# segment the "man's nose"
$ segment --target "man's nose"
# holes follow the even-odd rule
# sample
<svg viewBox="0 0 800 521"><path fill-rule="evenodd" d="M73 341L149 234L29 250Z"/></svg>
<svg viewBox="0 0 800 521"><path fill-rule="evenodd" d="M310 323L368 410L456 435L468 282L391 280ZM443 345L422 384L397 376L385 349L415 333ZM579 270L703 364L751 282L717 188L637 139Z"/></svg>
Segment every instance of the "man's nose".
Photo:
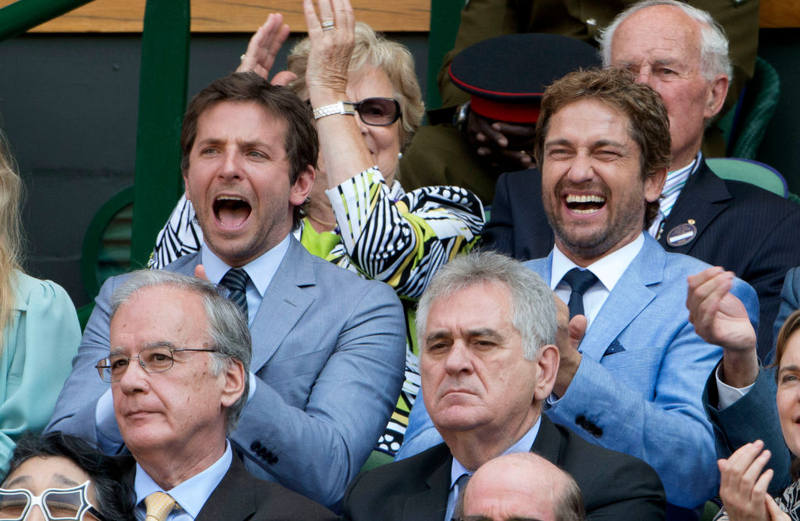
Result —
<svg viewBox="0 0 800 521"><path fill-rule="evenodd" d="M147 381L148 374L141 364L139 358L131 358L125 371L119 381L120 388L124 393L128 394L136 392L144 392L149 389L148 379Z"/></svg>
<svg viewBox="0 0 800 521"><path fill-rule="evenodd" d="M226 150L225 153L224 160L220 174L221 176L229 178L234 177L241 177L241 155L235 151Z"/></svg>
<svg viewBox="0 0 800 521"><path fill-rule="evenodd" d="M580 152L575 155L568 173L568 179L575 184L579 184L590 180L594 175L593 168L588 153Z"/></svg>
<svg viewBox="0 0 800 521"><path fill-rule="evenodd" d="M450 374L456 374L464 371L471 372L473 367L469 349L467 345L463 342L457 340L451 348L447 356L445 363L446 371Z"/></svg>
<svg viewBox="0 0 800 521"><path fill-rule="evenodd" d="M650 68L643 66L639 70L634 72L635 78L636 83L651 85L652 76Z"/></svg>

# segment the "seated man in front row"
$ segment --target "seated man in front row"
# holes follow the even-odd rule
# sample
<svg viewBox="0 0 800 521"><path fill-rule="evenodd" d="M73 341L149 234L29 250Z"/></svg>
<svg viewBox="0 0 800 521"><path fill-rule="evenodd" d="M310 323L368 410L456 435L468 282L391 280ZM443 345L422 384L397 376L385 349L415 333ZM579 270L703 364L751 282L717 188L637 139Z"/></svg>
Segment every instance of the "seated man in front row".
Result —
<svg viewBox="0 0 800 521"><path fill-rule="evenodd" d="M277 482L324 505L333 507L341 500L346 487L363 465L392 413L403 381L405 357L405 321L402 307L393 290L383 283L368 281L310 254L290 233L314 180L319 143L309 107L288 89L273 86L254 73L238 73L216 81L201 91L188 106L181 137L182 165L187 194L194 205L205 242L200 252L182 257L165 270L190 275L203 268L209 280L229 287L231 297L245 313L254 340L250 390L239 426L229 438L244 456L247 469L257 477ZM110 388L96 377L94 364L109 351L109 297L126 276L107 280L99 294L70 375L60 395L48 429L68 432L99 443L106 453L116 454L123 445L114 417Z"/></svg>
<svg viewBox="0 0 800 521"><path fill-rule="evenodd" d="M142 271L136 273L115 291L110 302L110 351L96 365L102 379L110 383L117 423L124 441L131 453L129 478L136 493L137 517L158 520L236 521L293 519L314 520L336 520L336 515L311 501L274 483L256 479L250 475L226 438L235 428L246 401L251 353L251 339L244 317L233 303L220 295L214 285L196 278L160 271Z"/></svg>
<svg viewBox="0 0 800 521"><path fill-rule="evenodd" d="M573 428L590 442L641 458L658 471L670 503L667 519L689 519L700 516L691 510L715 495L718 487L714 435L701 405L702 385L722 355L722 350L701 340L688 321L686 277L709 267L705 263L684 255L668 253L645 231L655 214L671 155L668 115L660 96L647 85L637 84L630 73L616 69L572 73L552 84L545 93L537 126L536 153L542 174L542 202L555 234L555 248L549 257L529 262L525 265L540 274L561 299L568 302L575 329L587 328L578 349L561 344L561 363L546 415L556 423ZM416 447L415 431L425 427L424 401L413 408L405 445L412 454L435 443L424 433ZM737 279L734 289L747 305L752 319L758 321L757 298L753 289Z"/></svg>
<svg viewBox="0 0 800 521"><path fill-rule="evenodd" d="M567 428L557 426L541 414L543 401L550 395L559 368L559 352L555 344L558 325L554 295L541 278L518 262L495 253L478 253L453 259L437 273L418 304L417 332L421 347L420 365L423 394L434 425L446 442L409 459L386 465L357 477L344 498L344 515L353 521L396 520L450 521L464 480L490 459L503 454L532 451L570 473L580 487L589 518L606 519L663 520L666 496L655 471L641 460L587 443Z"/></svg>

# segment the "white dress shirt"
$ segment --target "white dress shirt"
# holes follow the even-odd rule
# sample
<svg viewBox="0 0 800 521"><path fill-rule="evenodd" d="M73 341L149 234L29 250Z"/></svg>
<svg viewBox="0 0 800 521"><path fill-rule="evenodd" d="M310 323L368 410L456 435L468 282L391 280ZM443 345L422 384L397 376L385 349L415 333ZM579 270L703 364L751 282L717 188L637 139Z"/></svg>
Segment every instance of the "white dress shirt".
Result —
<svg viewBox="0 0 800 521"><path fill-rule="evenodd" d="M584 293L583 302L588 329L616 284L644 245L644 231L632 242L604 257L587 267L599 280ZM561 282L564 275L572 269L578 267L575 263L563 254L556 245L553 251L550 286L563 302L568 303L572 288L565 282Z"/></svg>
<svg viewBox="0 0 800 521"><path fill-rule="evenodd" d="M280 243L259 257L242 267L247 273L249 277L246 288L246 293L248 309L248 324L251 325L263 298L289 247L291 235L287 235ZM231 268L227 265L204 243L200 250L201 262L205 269L207 278L214 284L219 284L222 279Z"/></svg>
<svg viewBox="0 0 800 521"><path fill-rule="evenodd" d="M454 457L451 466L451 481L446 513L445 521L451 521L460 491L457 481L463 474L467 474L471 476L474 472L467 469ZM502 455L525 452L529 452L534 442L539 430L541 421L541 415L530 430L512 446L505 451Z"/></svg>
<svg viewBox="0 0 800 521"><path fill-rule="evenodd" d="M170 490L164 490L137 464L134 485L137 504L135 511L137 519L144 520L146 515L146 507L143 500L151 494L158 491L168 493L180 507L176 506L167 517L167 521L194 521L210 496L217 487L229 469L233 457L230 443L226 440L226 449L223 455L213 464L205 470L183 482Z"/></svg>

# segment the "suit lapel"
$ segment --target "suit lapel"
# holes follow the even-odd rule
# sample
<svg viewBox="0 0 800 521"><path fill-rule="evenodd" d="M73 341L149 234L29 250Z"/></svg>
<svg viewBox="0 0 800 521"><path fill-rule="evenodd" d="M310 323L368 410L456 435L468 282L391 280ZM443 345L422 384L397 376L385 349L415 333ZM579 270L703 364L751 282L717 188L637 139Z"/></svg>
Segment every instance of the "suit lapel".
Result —
<svg viewBox="0 0 800 521"><path fill-rule="evenodd" d="M662 281L666 259L666 255L662 247L646 233L645 242L641 250L628 267L610 294L592 323L580 345L580 352L599 362L606 350L623 331L655 297L655 293L646 286Z"/></svg>
<svg viewBox="0 0 800 521"><path fill-rule="evenodd" d="M700 237L708 226L719 214L727 209L731 203L731 196L724 181L711 171L703 158L697 171L691 176L682 190L669 216L665 222L659 242L667 251L677 253L688 254L699 241ZM670 231L676 227L691 222L697 230L693 239L689 242L677 247L670 246L667 241Z"/></svg>
<svg viewBox="0 0 800 521"><path fill-rule="evenodd" d="M315 299L302 288L315 285L315 276L311 260L313 259L300 243L292 237L289 248L265 294L251 327L251 333L254 343L252 363L252 371L256 372L264 366Z"/></svg>
<svg viewBox="0 0 800 521"><path fill-rule="evenodd" d="M428 489L422 492L412 495L406 500L402 517L403 521L416 521L424 519L442 520L447 509L448 492L450 487L450 471L453 457L447 457L444 462L429 475L425 481ZM449 449L443 443L442 448L449 453Z"/></svg>
<svg viewBox="0 0 800 521"><path fill-rule="evenodd" d="M231 466L219 484L209 497L197 517L195 521L237 521L250 519L256 513L256 503L252 483L252 478L247 474L243 464L236 453L234 452Z"/></svg>
<svg viewBox="0 0 800 521"><path fill-rule="evenodd" d="M562 466L562 437L553 423L542 413L540 427L530 451L537 454L552 463L558 466Z"/></svg>

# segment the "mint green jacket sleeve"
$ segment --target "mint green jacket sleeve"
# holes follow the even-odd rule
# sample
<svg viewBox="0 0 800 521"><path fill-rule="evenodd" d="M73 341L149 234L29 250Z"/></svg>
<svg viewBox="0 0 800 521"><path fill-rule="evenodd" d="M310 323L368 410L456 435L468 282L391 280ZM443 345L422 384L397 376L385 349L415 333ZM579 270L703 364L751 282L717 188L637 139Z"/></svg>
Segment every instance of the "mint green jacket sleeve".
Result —
<svg viewBox="0 0 800 521"><path fill-rule="evenodd" d="M51 281L40 281L17 271L17 284L14 309L8 325L3 330L3 343L0 349L0 477L4 476L17 439L27 431L41 432L49 420L59 393L71 370L71 360L77 352L81 337L80 327L74 305L64 289Z"/></svg>

